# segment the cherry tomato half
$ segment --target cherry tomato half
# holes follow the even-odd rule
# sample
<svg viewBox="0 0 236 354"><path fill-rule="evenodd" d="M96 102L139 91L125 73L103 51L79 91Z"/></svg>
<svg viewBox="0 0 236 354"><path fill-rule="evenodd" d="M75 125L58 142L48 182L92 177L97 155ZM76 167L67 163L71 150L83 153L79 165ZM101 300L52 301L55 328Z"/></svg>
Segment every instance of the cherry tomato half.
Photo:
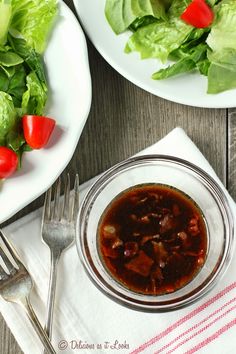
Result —
<svg viewBox="0 0 236 354"><path fill-rule="evenodd" d="M27 143L31 148L35 149L39 149L45 146L47 143L50 137L55 126L55 120L51 118L42 116L30 115L26 115L22 117L23 130L25 139Z"/></svg>
<svg viewBox="0 0 236 354"><path fill-rule="evenodd" d="M203 28L207 27L212 23L214 18L214 14L212 10L208 5L205 0L193 0L181 15L181 19L185 21L187 23L197 28Z"/></svg>
<svg viewBox="0 0 236 354"><path fill-rule="evenodd" d="M0 178L6 178L10 176L14 173L17 168L18 162L18 157L16 153L12 150L4 146L0 146Z"/></svg>

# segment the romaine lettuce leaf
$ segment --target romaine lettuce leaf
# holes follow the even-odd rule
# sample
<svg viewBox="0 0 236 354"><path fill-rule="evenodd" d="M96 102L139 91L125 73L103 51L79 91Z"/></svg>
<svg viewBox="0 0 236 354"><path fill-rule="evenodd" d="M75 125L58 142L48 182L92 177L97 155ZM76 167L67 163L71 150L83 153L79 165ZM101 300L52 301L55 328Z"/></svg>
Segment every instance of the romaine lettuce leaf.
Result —
<svg viewBox="0 0 236 354"><path fill-rule="evenodd" d="M205 48L207 49L207 44L206 46L205 42L207 35L206 31L202 29L193 29L183 43L177 49L170 53L169 59L175 61L185 58L192 54L192 53L199 44L205 44Z"/></svg>
<svg viewBox="0 0 236 354"><path fill-rule="evenodd" d="M174 0L167 14L168 16L168 21L163 20L138 29L130 38L126 46L125 50L126 54L132 51L139 51L142 59L149 58L157 58L164 62L166 61L170 53L176 49L182 44L192 31L193 27L187 24L180 19L180 15L191 1L192 0Z"/></svg>
<svg viewBox="0 0 236 354"><path fill-rule="evenodd" d="M34 71L33 71L26 77L27 87L27 91L23 94L22 101L22 115L26 114L31 114L42 115L46 103L47 97L47 90L46 86L42 83L39 81L38 77Z"/></svg>
<svg viewBox="0 0 236 354"><path fill-rule="evenodd" d="M8 77L3 67L0 66L0 91L6 92L7 88L8 90L9 81Z"/></svg>
<svg viewBox="0 0 236 354"><path fill-rule="evenodd" d="M0 65L1 65L5 67L12 67L17 65L23 63L24 60L17 54L11 51L6 51L8 52L0 52Z"/></svg>
<svg viewBox="0 0 236 354"><path fill-rule="evenodd" d="M223 0L215 6L215 19L211 29L211 31L207 39L207 43L211 49L208 52L208 58L210 62L208 73L208 92L213 94L228 90L236 87L236 15L236 0Z"/></svg>
<svg viewBox="0 0 236 354"><path fill-rule="evenodd" d="M8 67L7 70L3 67L0 67L0 91L2 91L6 93L11 96L15 108L20 108L21 106L22 96L23 94L26 90L26 73L24 65L21 64L14 67L11 67L11 72Z"/></svg>
<svg viewBox="0 0 236 354"><path fill-rule="evenodd" d="M22 103L22 96L23 94L26 90L26 71L24 65L19 65L15 67L14 68L14 72L13 72L11 77L9 77L9 82L8 87L6 91L9 95L11 95L14 105L15 108L20 108Z"/></svg>
<svg viewBox="0 0 236 354"><path fill-rule="evenodd" d="M6 41L7 37L8 30L10 25L12 13L12 7L10 3L8 2L0 2L0 45L4 45Z"/></svg>
<svg viewBox="0 0 236 354"><path fill-rule="evenodd" d="M17 153L18 153L18 157L21 149L25 143L24 135L23 134L22 129L19 129L19 125L16 129L11 131L7 136L6 141L6 145L10 148Z"/></svg>
<svg viewBox="0 0 236 354"><path fill-rule="evenodd" d="M206 2L211 6L215 5L217 1L218 2L220 1L218 0L207 0Z"/></svg>
<svg viewBox="0 0 236 354"><path fill-rule="evenodd" d="M129 28L132 32L136 32L138 28L145 26L146 26L153 23L158 21L158 19L152 16L143 16L145 17L138 18L132 22L132 23L129 27Z"/></svg>
<svg viewBox="0 0 236 354"><path fill-rule="evenodd" d="M11 46L17 54L21 56L32 71L35 71L40 81L44 83L46 86L46 79L42 60L42 56L35 51L36 50L32 48L28 45L27 44L25 40L21 38L15 38L10 35L8 37Z"/></svg>
<svg viewBox="0 0 236 354"><path fill-rule="evenodd" d="M47 37L52 26L54 20L57 13L57 0L49 0L45 1L39 0L11 0L12 6L13 15L10 27L11 29L20 33L27 42L27 44L33 48L38 52L41 53L44 51Z"/></svg>
<svg viewBox="0 0 236 354"><path fill-rule="evenodd" d="M210 60L209 62L208 58L204 58L206 59L200 60L200 61L196 63L197 69L199 70L200 74L205 75L203 76L208 76L209 69L210 65Z"/></svg>
<svg viewBox="0 0 236 354"><path fill-rule="evenodd" d="M215 6L215 19L213 24L209 35L207 39L207 43L213 51L219 51L224 48L231 48L236 49L236 0L222 0L219 4Z"/></svg>
<svg viewBox="0 0 236 354"><path fill-rule="evenodd" d="M196 46L195 46L190 49L175 63L164 69L162 69L152 75L152 78L158 80L164 79L181 74L187 72L191 71L196 68L200 67L202 71L207 69L206 68L206 60L207 46L205 43L201 43ZM203 60L204 62L204 68L203 65Z"/></svg>
<svg viewBox="0 0 236 354"><path fill-rule="evenodd" d="M165 18L165 2L162 0L106 0L105 10L105 14L108 21L113 30L117 34L121 33L124 31L138 18L146 16L152 16L156 18Z"/></svg>
<svg viewBox="0 0 236 354"><path fill-rule="evenodd" d="M152 78L155 80L160 80L164 79L178 75L182 73L185 73L191 71L195 68L196 68L196 64L192 59L188 58L184 58L177 61L177 62L172 65L171 65L164 69L162 69L152 75Z"/></svg>
<svg viewBox="0 0 236 354"><path fill-rule="evenodd" d="M0 145L4 145L7 134L14 128L16 122L17 116L11 96L4 92L0 91Z"/></svg>
<svg viewBox="0 0 236 354"><path fill-rule="evenodd" d="M211 63L208 72L208 89L207 93L214 94L221 92L231 89L236 88L236 49L225 48L217 52L209 52L208 57Z"/></svg>

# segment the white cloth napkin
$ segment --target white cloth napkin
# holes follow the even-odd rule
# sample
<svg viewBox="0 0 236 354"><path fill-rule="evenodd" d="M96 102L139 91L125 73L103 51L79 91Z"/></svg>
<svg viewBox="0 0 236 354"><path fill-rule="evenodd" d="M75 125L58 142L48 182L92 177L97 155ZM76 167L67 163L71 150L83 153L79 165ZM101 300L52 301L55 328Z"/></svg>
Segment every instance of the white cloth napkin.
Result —
<svg viewBox="0 0 236 354"><path fill-rule="evenodd" d="M107 354L117 353L136 354L140 353L151 354L158 353L191 354L197 352L201 354L231 354L236 352L235 330L236 320L236 281L235 277L236 259L235 255L224 277L204 298L186 308L172 312L155 314L144 313L128 309L114 302L99 291L88 278L78 258L76 247L72 246L62 257L59 265L56 302L54 318L54 332L53 343L58 353ZM5 228L5 233L14 244L34 279L36 285L31 297L33 306L41 322L44 323L49 273L49 249L41 242L40 233L41 210L37 210ZM147 154L156 153L174 155L191 161L208 172L219 182L212 168L194 144L180 128L176 128L163 139L140 153ZM16 305L7 303L0 299L0 311L25 354L37 354L42 353L42 347L22 309ZM90 182L81 187L83 195ZM236 207L231 200L234 213L236 217Z"/></svg>

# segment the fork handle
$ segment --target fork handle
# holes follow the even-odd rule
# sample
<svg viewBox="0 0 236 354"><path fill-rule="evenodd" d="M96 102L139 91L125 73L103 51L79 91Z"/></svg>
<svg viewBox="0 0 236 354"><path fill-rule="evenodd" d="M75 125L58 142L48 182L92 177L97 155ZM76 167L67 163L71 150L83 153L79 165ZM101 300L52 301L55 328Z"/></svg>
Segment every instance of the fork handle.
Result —
<svg viewBox="0 0 236 354"><path fill-rule="evenodd" d="M62 252L58 249L59 250L51 250L51 265L50 272L49 287L47 305L47 310L46 319L45 330L48 335L49 339L51 339L52 333L53 312L54 308L55 298L56 287L57 271L57 266L61 253Z"/></svg>
<svg viewBox="0 0 236 354"><path fill-rule="evenodd" d="M18 303L22 306L23 306L27 314L27 315L31 322L43 345L45 349L46 352L50 354L56 354L56 352L53 347L46 333L40 323L32 307L28 298L25 298Z"/></svg>

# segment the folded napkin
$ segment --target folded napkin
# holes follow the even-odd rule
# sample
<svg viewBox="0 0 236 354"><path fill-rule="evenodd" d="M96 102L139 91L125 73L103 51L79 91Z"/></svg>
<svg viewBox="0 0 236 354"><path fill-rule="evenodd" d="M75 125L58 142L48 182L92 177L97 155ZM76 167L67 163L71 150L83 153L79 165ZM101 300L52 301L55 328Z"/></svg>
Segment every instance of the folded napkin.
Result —
<svg viewBox="0 0 236 354"><path fill-rule="evenodd" d="M158 353L191 354L197 352L201 354L207 353L228 354L236 353L235 329L236 321L236 281L235 277L236 261L235 255L223 278L204 298L185 308L166 313L143 313L126 308L114 302L108 298L95 287L88 278L78 258L76 247L74 246L64 253L59 264L56 301L54 319L54 330L53 343L58 353L108 354L117 353L136 354L140 353L151 354ZM41 322L44 323L49 275L49 250L41 241L40 234L41 210L37 210L5 228L5 233L14 244L34 279L36 285L31 297L33 306ZM210 174L220 183L214 171L194 144L180 128L176 128L163 139L157 143L141 152L140 154L150 154L155 153L173 155L189 160L202 168ZM42 353L42 347L22 309L16 305L7 303L0 299L0 311L25 354L37 354ZM90 183L86 183L80 191L83 196ZM230 200L235 216L236 210L234 203ZM225 190L226 196L230 198Z"/></svg>

